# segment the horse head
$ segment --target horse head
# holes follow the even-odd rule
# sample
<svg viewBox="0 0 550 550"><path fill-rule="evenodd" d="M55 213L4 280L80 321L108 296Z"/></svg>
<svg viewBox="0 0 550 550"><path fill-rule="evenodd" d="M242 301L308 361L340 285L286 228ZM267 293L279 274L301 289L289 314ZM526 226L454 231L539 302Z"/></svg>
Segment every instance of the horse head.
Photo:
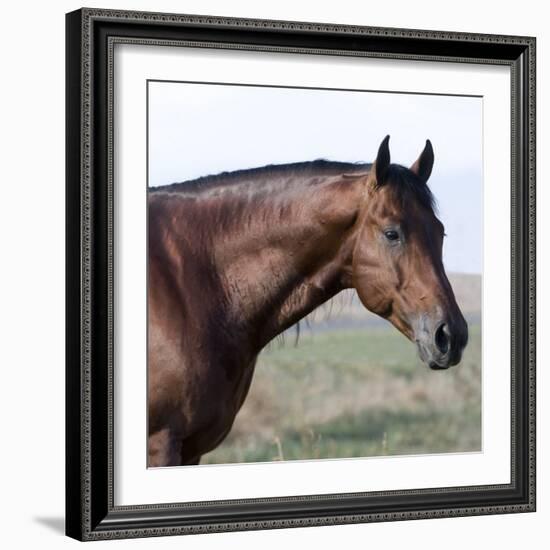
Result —
<svg viewBox="0 0 550 550"><path fill-rule="evenodd" d="M357 238L353 252L352 269L353 285L366 308L391 322L400 332L417 345L421 359L433 369L444 369L459 363L468 339L467 324L459 308L444 269L442 258L444 227L435 214L433 197L427 185L434 161L434 153L429 139L419 158L410 168L390 163L389 140L388 135L381 144L375 161L366 180L365 199L360 209Z"/></svg>

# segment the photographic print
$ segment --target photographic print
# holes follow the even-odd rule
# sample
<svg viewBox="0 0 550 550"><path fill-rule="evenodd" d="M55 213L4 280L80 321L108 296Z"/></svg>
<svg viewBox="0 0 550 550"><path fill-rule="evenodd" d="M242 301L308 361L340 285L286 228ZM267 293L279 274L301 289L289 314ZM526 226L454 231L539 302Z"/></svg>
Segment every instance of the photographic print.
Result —
<svg viewBox="0 0 550 550"><path fill-rule="evenodd" d="M82 8L67 15L66 314L66 533L81 541L525 512L536 509L535 68L535 37L526 37Z"/></svg>
<svg viewBox="0 0 550 550"><path fill-rule="evenodd" d="M150 80L147 84L148 233L148 349L147 353L148 467L481 452L483 163L482 136L483 99L478 96L431 94Z"/></svg>

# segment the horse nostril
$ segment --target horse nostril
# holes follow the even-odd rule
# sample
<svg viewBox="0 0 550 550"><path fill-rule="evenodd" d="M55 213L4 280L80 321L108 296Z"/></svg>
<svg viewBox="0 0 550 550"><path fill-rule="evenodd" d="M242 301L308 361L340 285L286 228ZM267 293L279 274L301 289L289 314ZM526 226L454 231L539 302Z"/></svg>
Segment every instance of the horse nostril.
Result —
<svg viewBox="0 0 550 550"><path fill-rule="evenodd" d="M445 323L442 323L436 331L435 336L435 344L437 348L442 354L446 354L449 349L449 336L447 327Z"/></svg>

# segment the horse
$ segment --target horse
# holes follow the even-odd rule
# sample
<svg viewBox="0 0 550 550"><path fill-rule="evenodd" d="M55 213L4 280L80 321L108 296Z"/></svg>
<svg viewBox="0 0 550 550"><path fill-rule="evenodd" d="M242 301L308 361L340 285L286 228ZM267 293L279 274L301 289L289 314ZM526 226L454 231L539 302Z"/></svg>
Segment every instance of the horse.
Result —
<svg viewBox="0 0 550 550"><path fill-rule="evenodd" d="M435 160L430 140L410 169L390 162L389 136L384 137L374 163L346 163L321 160L241 170L148 189L148 467L198 464L202 456L219 445L229 432L250 387L258 354L269 342L344 289L354 288L365 308L387 320L417 346L420 358L432 369L445 369L459 363L468 339L468 326L457 304L442 261L444 226L436 215L434 198L427 184Z"/></svg>

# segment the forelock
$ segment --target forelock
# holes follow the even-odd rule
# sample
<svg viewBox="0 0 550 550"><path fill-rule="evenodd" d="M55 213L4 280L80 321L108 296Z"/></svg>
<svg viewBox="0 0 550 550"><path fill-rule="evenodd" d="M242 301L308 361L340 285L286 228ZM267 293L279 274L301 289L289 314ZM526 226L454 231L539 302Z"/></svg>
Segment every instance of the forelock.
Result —
<svg viewBox="0 0 550 550"><path fill-rule="evenodd" d="M405 208L411 200L416 200L425 208L435 213L437 208L436 202L435 198L427 184L422 181L416 174L409 169L401 165L391 164L388 168L381 183L376 182L376 188L389 186L400 200Z"/></svg>

